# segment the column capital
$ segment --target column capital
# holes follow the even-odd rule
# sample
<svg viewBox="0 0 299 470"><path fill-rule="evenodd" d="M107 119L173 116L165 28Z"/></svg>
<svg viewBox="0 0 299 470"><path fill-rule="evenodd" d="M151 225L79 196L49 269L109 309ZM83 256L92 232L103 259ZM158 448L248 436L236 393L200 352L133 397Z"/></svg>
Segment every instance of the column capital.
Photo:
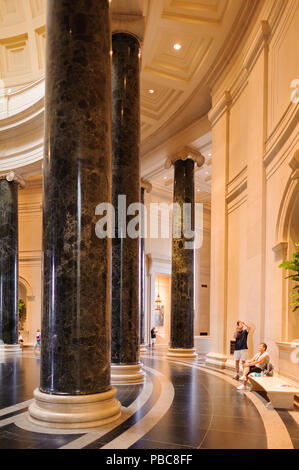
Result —
<svg viewBox="0 0 299 470"><path fill-rule="evenodd" d="M116 12L112 13L111 30L112 34L121 33L126 33L131 35L137 38L141 46L144 40L145 26L145 17L141 14L121 14Z"/></svg>
<svg viewBox="0 0 299 470"><path fill-rule="evenodd" d="M168 157L165 164L165 168L168 169L178 160L185 160L189 158L193 160L197 165L199 168L203 165L205 161L205 157L200 153L202 152L189 148L191 147L184 147L183 149L171 157Z"/></svg>
<svg viewBox="0 0 299 470"><path fill-rule="evenodd" d="M141 179L141 187L145 189L147 193L150 193L152 190L152 184L146 180L142 178Z"/></svg>
<svg viewBox="0 0 299 470"><path fill-rule="evenodd" d="M15 181L16 182L23 188L25 188L26 184L22 176L21 176L13 171L11 171L7 173L0 174L0 179L5 179L9 182Z"/></svg>

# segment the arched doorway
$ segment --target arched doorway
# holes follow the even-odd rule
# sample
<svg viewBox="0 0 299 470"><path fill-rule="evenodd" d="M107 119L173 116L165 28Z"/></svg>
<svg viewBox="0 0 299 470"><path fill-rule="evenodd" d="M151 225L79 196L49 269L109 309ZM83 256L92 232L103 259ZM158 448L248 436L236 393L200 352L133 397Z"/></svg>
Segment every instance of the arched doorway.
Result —
<svg viewBox="0 0 299 470"><path fill-rule="evenodd" d="M292 259L294 253L299 250L299 248L294 244L299 243L299 190L295 196L294 204L292 204L292 209L290 215L288 230L288 259ZM293 312L293 307L290 303L292 290L295 285L295 281L289 279L287 280L288 286L287 290L288 296L288 330L287 328L288 341L292 341L299 338L299 317L298 312Z"/></svg>

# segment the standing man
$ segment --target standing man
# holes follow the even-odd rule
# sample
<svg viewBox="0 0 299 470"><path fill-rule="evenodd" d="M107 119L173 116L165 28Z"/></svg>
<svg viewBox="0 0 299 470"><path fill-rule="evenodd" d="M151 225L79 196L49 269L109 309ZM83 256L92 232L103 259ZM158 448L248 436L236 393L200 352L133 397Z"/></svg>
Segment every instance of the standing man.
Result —
<svg viewBox="0 0 299 470"><path fill-rule="evenodd" d="M151 341L152 349L154 349L154 347L156 340L156 336L158 332L157 328L156 327L155 325L151 330Z"/></svg>
<svg viewBox="0 0 299 470"><path fill-rule="evenodd" d="M250 328L246 323L239 320L237 323L236 329L234 334L235 344L234 359L236 362L236 374L233 379L239 380L240 376L239 375L239 371L240 361L242 361L243 367L247 359L248 349L247 343L247 339Z"/></svg>

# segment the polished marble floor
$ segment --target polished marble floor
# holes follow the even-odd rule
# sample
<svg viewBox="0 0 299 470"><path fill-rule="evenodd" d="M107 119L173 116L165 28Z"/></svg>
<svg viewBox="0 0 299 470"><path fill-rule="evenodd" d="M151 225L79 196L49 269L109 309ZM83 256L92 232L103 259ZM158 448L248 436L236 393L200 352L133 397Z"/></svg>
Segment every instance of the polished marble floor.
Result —
<svg viewBox="0 0 299 470"><path fill-rule="evenodd" d="M8 356L0 358L0 449L149 449L294 449L299 449L299 411L274 410L263 395L255 392L240 392L236 388L239 384L232 378L233 372L206 366L204 358L199 358L196 362L165 359L165 352L161 349L153 353L149 351L142 356L142 360L146 374L146 381L144 385L118 386L118 398L122 404L122 417L116 422L101 428L68 431L39 428L28 421L28 407L32 400L33 390L39 385L39 356L31 351L25 352L20 356Z"/></svg>

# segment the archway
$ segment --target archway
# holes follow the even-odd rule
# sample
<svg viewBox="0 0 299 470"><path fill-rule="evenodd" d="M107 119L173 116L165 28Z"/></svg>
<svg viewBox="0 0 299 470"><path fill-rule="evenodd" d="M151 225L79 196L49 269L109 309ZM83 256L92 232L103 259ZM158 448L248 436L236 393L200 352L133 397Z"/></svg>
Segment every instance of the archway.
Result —
<svg viewBox="0 0 299 470"><path fill-rule="evenodd" d="M34 298L32 288L29 282L23 277L19 276L18 283L18 291L19 313L19 331L22 335L25 345L29 340L29 329L28 325L30 312L29 310L28 301ZM24 311L23 316L20 310L20 301L24 301Z"/></svg>
<svg viewBox="0 0 299 470"><path fill-rule="evenodd" d="M292 209L290 213L290 217L288 227L288 259L291 259L296 251L299 251L299 249L295 244L299 242L299 190L295 197L294 204L292 205ZM295 282L291 280L287 280L288 286L287 292L288 294L288 328L287 332L288 336L288 341L292 341L295 339L299 339L299 317L298 312L293 312L293 306L290 305L291 299L290 295L294 286L295 286Z"/></svg>

